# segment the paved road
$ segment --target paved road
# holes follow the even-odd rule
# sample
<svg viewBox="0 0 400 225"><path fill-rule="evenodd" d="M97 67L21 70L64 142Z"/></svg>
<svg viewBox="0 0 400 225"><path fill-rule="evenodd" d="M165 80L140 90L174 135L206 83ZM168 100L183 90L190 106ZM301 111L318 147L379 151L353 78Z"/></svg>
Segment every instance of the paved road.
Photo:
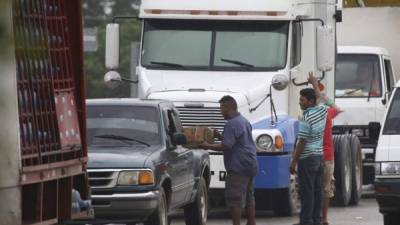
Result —
<svg viewBox="0 0 400 225"><path fill-rule="evenodd" d="M360 201L359 206L345 207L331 207L329 217L331 225L383 225L383 220L382 216L378 211L378 206L374 198L365 198ZM257 215L257 225L290 225L298 221L298 217L273 217L271 213L267 212L262 213L258 212ZM227 211L223 210L218 212L211 212L207 225L230 225L231 223L229 216ZM183 225L185 224L182 218L174 218L171 225ZM245 224L245 220L243 220L241 224Z"/></svg>

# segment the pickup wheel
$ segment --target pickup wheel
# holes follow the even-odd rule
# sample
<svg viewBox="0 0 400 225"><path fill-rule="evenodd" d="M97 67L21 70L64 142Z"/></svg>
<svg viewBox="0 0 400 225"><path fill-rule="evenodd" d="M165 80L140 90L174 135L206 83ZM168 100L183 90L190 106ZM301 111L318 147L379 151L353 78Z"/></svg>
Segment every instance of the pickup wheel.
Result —
<svg viewBox="0 0 400 225"><path fill-rule="evenodd" d="M189 204L184 207L184 216L186 225L206 225L208 212L208 192L206 183L203 177L199 181L198 188L195 201L194 202Z"/></svg>
<svg viewBox="0 0 400 225"><path fill-rule="evenodd" d="M363 176L362 165L362 155L360 142L357 136L353 135L348 135L348 139L350 143L350 147L352 158L353 165L352 174L352 192L350 201L350 205L357 205L361 198L362 192L362 180Z"/></svg>
<svg viewBox="0 0 400 225"><path fill-rule="evenodd" d="M334 141L335 161L334 167L335 167L334 173L335 181L335 189L336 187L335 195L332 200L332 205L343 206L347 206L350 202L352 187L352 173L353 167L351 150L349 146L350 144L348 140L347 135L334 135L333 140Z"/></svg>
<svg viewBox="0 0 400 225"><path fill-rule="evenodd" d="M168 206L167 198L165 192L163 188L160 188L159 193L159 200L157 209L153 213L148 219L145 223L145 225L169 225Z"/></svg>

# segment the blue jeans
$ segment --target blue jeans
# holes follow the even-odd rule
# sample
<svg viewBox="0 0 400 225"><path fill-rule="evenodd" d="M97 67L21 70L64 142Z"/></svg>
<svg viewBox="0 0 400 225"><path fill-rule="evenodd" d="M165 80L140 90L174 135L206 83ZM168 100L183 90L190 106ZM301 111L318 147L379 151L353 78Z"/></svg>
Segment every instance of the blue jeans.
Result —
<svg viewBox="0 0 400 225"><path fill-rule="evenodd" d="M298 170L299 192L301 201L300 222L301 225L322 225L322 212L323 190L323 161L322 156L317 156L310 156L306 158L298 160Z"/></svg>

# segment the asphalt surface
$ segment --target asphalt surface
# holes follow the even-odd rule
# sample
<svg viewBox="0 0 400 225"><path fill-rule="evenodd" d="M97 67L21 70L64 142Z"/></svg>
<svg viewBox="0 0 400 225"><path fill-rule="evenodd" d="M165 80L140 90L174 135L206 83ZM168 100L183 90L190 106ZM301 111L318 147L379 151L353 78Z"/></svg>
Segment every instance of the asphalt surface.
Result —
<svg viewBox="0 0 400 225"><path fill-rule="evenodd" d="M383 219L382 215L378 212L378 206L375 199L370 196L369 197L361 199L358 206L340 207L331 207L328 215L330 225L383 225ZM256 219L257 225L290 225L298 222L298 216L288 217L274 217L271 212L256 212ZM228 225L232 224L227 210L219 209L221 210L211 210L208 220L207 225ZM185 225L183 218L179 216L173 218L171 225ZM244 217L241 224L247 224Z"/></svg>

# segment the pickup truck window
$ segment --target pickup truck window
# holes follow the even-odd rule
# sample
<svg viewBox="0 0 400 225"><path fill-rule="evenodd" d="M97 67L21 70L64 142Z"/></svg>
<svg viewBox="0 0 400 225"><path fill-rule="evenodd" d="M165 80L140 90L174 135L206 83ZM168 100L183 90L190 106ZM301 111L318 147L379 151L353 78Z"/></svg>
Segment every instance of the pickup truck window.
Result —
<svg viewBox="0 0 400 225"><path fill-rule="evenodd" d="M165 20L147 19L144 24L144 33L142 51L142 65L148 68L161 69L169 69L173 68L179 70L191 69L202 70L226 70L241 71L254 70L267 71L280 69L286 67L289 23L280 21L222 21L176 20Z"/></svg>
<svg viewBox="0 0 400 225"><path fill-rule="evenodd" d="M383 131L383 134L392 135L400 135L400 89L398 88L397 88L396 92L393 96L393 99L387 115Z"/></svg>
<svg viewBox="0 0 400 225"><path fill-rule="evenodd" d="M374 97L380 97L382 94L381 70L380 67L379 58L377 55L357 54L339 54L337 58L336 70L335 83L335 96L339 98L352 97L350 98L359 97L363 98Z"/></svg>
<svg viewBox="0 0 400 225"><path fill-rule="evenodd" d="M88 140L88 145L110 145L114 146L118 145L139 145L146 146L146 144L151 145L158 145L161 143L159 123L159 117L157 112L157 108L153 107L133 106L103 105L102 106L95 105L91 106L87 106L87 118Z"/></svg>

